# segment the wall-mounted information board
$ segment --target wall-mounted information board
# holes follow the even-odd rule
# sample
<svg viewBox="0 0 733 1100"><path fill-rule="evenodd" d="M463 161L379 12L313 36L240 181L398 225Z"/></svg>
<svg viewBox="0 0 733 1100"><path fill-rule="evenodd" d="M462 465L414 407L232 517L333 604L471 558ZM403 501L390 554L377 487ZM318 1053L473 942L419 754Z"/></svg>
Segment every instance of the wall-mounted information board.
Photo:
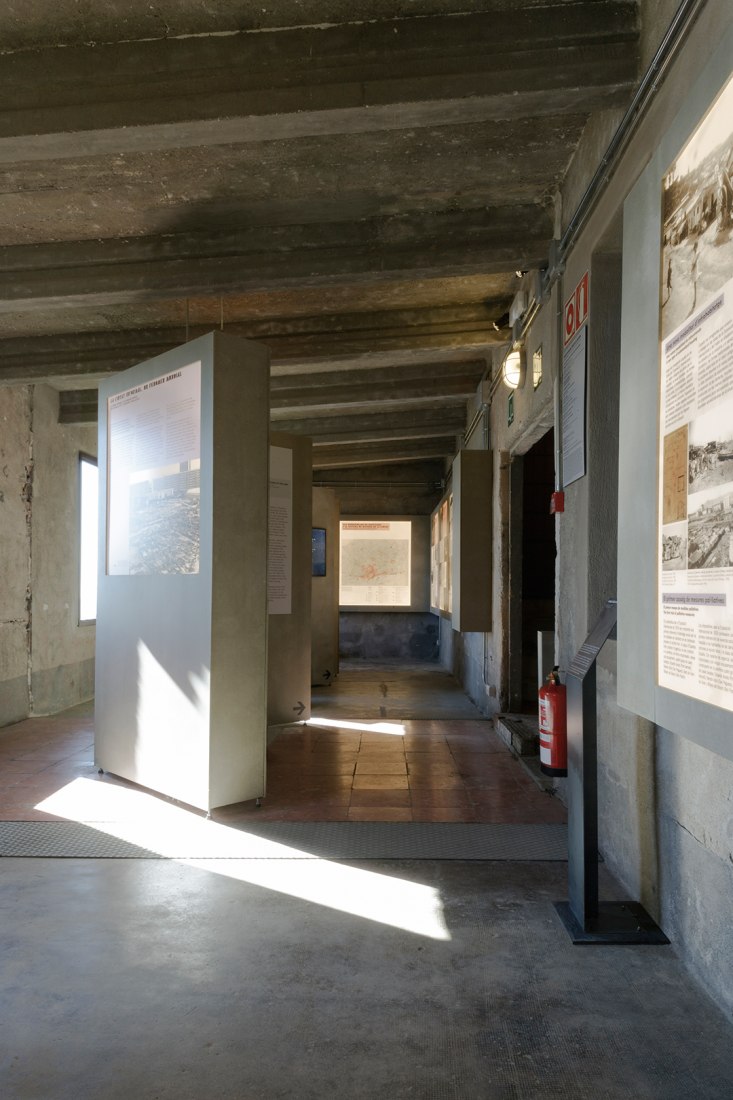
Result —
<svg viewBox="0 0 733 1100"><path fill-rule="evenodd" d="M487 631L492 629L492 606L491 595L492 573L492 452L483 450L462 450L453 462L450 488L431 516L431 610L451 619L453 629L461 631Z"/></svg>
<svg viewBox="0 0 733 1100"><path fill-rule="evenodd" d="M354 516L342 518L340 524L339 602L342 609L352 610L425 611L429 609L429 520L427 516Z"/></svg>
<svg viewBox="0 0 733 1100"><path fill-rule="evenodd" d="M341 520L341 542L340 605L372 605L376 607L410 607L411 525L409 521L373 520Z"/></svg>
<svg viewBox="0 0 733 1100"><path fill-rule="evenodd" d="M661 326L659 442L658 647L658 683L662 686L733 711L733 252L731 248L733 197L733 83L731 79L666 173L662 182Z"/></svg>

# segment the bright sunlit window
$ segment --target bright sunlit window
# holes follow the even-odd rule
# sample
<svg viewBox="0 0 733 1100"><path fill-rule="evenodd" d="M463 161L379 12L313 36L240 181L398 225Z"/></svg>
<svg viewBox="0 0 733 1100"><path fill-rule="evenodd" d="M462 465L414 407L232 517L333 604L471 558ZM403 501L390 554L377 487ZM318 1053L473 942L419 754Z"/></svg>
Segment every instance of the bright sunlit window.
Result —
<svg viewBox="0 0 733 1100"><path fill-rule="evenodd" d="M97 568L98 546L98 470L96 460L82 455L79 460L80 472L80 523L79 590L80 594L79 607L79 622L95 621L97 612Z"/></svg>

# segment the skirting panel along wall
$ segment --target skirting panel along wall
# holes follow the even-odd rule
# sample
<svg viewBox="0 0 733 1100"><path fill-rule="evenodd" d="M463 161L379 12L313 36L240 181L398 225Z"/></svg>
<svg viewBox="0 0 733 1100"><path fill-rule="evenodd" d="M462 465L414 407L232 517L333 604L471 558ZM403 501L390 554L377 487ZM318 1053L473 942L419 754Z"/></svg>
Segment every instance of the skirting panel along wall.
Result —
<svg viewBox="0 0 733 1100"><path fill-rule="evenodd" d="M217 332L205 336L113 377L100 386L99 419L100 519L99 557L100 567L97 631L95 762L102 768L203 810L261 796L265 786L267 642L266 566L268 474L269 354L265 347Z"/></svg>

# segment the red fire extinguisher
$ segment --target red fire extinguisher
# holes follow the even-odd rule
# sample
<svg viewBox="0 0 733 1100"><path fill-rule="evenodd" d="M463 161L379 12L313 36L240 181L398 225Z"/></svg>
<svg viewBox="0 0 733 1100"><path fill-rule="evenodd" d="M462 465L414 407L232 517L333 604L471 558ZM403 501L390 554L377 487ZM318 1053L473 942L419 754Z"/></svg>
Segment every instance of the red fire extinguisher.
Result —
<svg viewBox="0 0 733 1100"><path fill-rule="evenodd" d="M557 777L567 776L567 735L566 712L566 687L560 683L558 666L556 665L539 691L540 766L543 773Z"/></svg>

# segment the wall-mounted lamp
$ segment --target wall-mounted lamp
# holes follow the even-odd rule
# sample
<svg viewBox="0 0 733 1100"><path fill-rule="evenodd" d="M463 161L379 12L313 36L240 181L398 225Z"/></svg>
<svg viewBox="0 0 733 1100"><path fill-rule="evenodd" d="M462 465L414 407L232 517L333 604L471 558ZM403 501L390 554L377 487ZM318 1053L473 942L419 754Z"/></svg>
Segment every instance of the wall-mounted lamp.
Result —
<svg viewBox="0 0 733 1100"><path fill-rule="evenodd" d="M507 354L502 364L502 378L507 387L513 391L520 387L524 379L524 373L525 369L524 356L522 349L518 347L514 347Z"/></svg>

